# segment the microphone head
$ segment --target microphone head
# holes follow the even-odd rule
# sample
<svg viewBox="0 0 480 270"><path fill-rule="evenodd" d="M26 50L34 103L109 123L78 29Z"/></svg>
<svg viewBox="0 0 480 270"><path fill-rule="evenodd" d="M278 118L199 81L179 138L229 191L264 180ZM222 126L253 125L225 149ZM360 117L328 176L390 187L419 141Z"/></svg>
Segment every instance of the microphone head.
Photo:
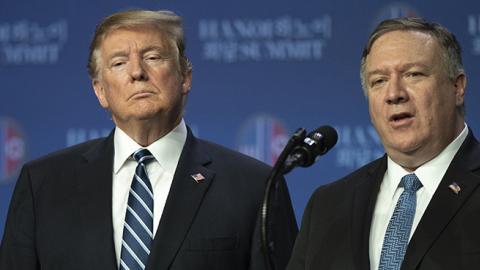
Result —
<svg viewBox="0 0 480 270"><path fill-rule="evenodd" d="M336 130L333 127L326 125L318 128L311 132L307 137L311 137L312 138L316 141L322 142L321 144L322 148L319 154L322 155L329 151L330 149L334 147L338 140L338 135Z"/></svg>
<svg viewBox="0 0 480 270"><path fill-rule="evenodd" d="M325 125L318 128L311 132L306 136L301 144L296 146L291 152L285 162L284 173L288 172L296 166L307 167L311 166L322 155L327 153L336 144L338 139L338 135L336 131L333 127Z"/></svg>

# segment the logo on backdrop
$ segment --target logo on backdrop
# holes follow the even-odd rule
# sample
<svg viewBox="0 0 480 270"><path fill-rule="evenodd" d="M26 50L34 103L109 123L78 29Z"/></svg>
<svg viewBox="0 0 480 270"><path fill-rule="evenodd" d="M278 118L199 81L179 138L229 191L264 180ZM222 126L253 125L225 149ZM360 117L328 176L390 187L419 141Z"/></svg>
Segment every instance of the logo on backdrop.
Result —
<svg viewBox="0 0 480 270"><path fill-rule="evenodd" d="M66 146L72 146L86 141L95 139L108 136L111 130L112 129L104 128L69 128L66 132Z"/></svg>
<svg viewBox="0 0 480 270"><path fill-rule="evenodd" d="M285 128L281 121L271 116L265 115L256 115L247 120L240 129L238 135L237 148L240 152L273 165L279 156L286 144L289 138Z"/></svg>
<svg viewBox="0 0 480 270"><path fill-rule="evenodd" d="M420 16L418 12L411 6L405 3L394 2L384 7L379 11L377 16L375 18L372 28L382 21L388 19L404 17L418 17Z"/></svg>
<svg viewBox="0 0 480 270"><path fill-rule="evenodd" d="M78 144L91 140L100 138L108 136L112 130L111 128L86 128L77 127L73 128L68 128L65 135L66 147L72 146ZM195 136L199 136L199 130L198 125L192 124L188 126L191 128L192 132Z"/></svg>
<svg viewBox="0 0 480 270"><path fill-rule="evenodd" d="M60 19L44 26L37 22L24 19L13 22L0 22L0 65L27 65L50 64L54 64L59 61L61 49L66 42L68 37L68 25L66 19Z"/></svg>
<svg viewBox="0 0 480 270"><path fill-rule="evenodd" d="M472 54L476 56L480 55L480 14L477 14L473 15L468 15L468 32L472 38Z"/></svg>
<svg viewBox="0 0 480 270"><path fill-rule="evenodd" d="M25 138L19 127L15 121L9 118L0 117L0 184L8 184L14 181L20 168L23 164L26 154L26 143Z"/></svg>
<svg viewBox="0 0 480 270"><path fill-rule="evenodd" d="M220 19L210 18L200 19L198 23L198 33L202 48L202 55L205 60L227 63L250 61L317 61L322 59L325 48L332 35L332 20L330 15L326 14L307 20L290 16L275 18L245 19L240 18L228 19Z"/></svg>
<svg viewBox="0 0 480 270"><path fill-rule="evenodd" d="M365 126L353 125L344 125L342 126L334 126L339 135L339 140L335 148L336 157L335 158L335 163L337 167L344 168L351 170L356 169L366 164L371 161L380 157L385 153L379 137L373 126L369 125Z"/></svg>

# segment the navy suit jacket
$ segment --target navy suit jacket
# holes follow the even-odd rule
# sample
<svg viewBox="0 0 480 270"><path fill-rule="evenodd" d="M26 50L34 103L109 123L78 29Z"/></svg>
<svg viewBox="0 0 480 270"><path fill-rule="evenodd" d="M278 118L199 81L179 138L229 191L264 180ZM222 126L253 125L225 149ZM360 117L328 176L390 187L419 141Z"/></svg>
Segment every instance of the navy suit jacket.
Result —
<svg viewBox="0 0 480 270"><path fill-rule="evenodd" d="M370 227L375 206L377 195L387 167L387 158L384 156L334 183L318 188L312 196L305 210L300 231L287 270L304 270L308 269L323 270L359 270L370 269L369 254L369 243ZM401 270L431 270L480 269L480 146L471 131L452 161L410 240ZM448 187L455 182L462 188L458 195Z"/></svg>
<svg viewBox="0 0 480 270"><path fill-rule="evenodd" d="M0 247L0 270L66 269L111 270L118 268L114 250L112 219L112 175L114 149L112 132L108 138L90 141L47 156L27 164L23 167L11 201L3 240ZM194 138L189 129L186 142L179 161L146 268L158 270L216 269L223 270L264 269L264 259L261 252L258 213L263 194L265 181L270 169L265 164L215 144ZM297 231L296 223L286 185L283 179L279 182L273 219L276 224L273 236L276 240L275 257L278 269L285 269ZM206 179L200 183L195 182L191 175L201 173Z"/></svg>

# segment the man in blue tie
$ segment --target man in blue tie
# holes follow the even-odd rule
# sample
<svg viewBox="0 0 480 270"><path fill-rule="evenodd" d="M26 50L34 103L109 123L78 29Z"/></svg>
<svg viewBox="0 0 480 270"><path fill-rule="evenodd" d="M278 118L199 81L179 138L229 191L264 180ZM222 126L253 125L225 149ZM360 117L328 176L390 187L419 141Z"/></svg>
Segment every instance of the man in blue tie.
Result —
<svg viewBox="0 0 480 270"><path fill-rule="evenodd" d="M265 269L264 260L260 245L259 209L263 195L265 181L270 170L265 164L210 142L195 138L183 119L183 112L192 83L192 66L186 56L181 18L170 11L154 11L137 10L117 13L105 18L97 27L90 49L88 69L98 101L111 115L115 128L107 138L90 141L61 151L28 163L24 167L18 180L10 206L3 240L0 249L0 270L76 270L152 269L159 270ZM274 257L278 270L285 267L297 232L296 223L285 182L281 180L278 189L278 195L273 214L275 249Z"/></svg>
<svg viewBox="0 0 480 270"><path fill-rule="evenodd" d="M454 35L441 25L416 18L401 18L382 21L370 36L364 50L361 62L361 81L368 103L371 120L378 133L386 152L385 156L372 162L334 183L321 187L313 194L305 211L300 231L287 270L323 269L344 270L366 269L403 270L480 269L480 145L465 122L464 101L466 78L462 63L460 47Z"/></svg>

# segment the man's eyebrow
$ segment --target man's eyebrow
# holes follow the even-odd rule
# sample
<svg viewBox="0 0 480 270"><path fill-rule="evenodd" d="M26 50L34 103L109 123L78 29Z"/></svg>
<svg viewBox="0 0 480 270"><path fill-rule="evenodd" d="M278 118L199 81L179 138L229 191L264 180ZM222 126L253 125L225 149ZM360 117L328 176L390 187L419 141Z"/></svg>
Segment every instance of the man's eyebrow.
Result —
<svg viewBox="0 0 480 270"><path fill-rule="evenodd" d="M158 51L164 53L168 53L169 51L168 49L163 46L153 45L152 46L148 46L140 50L140 53L143 54L147 52L154 51ZM129 52L125 50L121 49L117 49L119 50L116 50L107 55L107 59L111 60L112 59L116 57L119 57L128 56Z"/></svg>
<svg viewBox="0 0 480 270"><path fill-rule="evenodd" d="M147 52L154 51L165 52L165 53L169 52L169 50L163 46L153 45L140 49L142 50L140 51L142 54Z"/></svg>
<svg viewBox="0 0 480 270"><path fill-rule="evenodd" d="M129 55L127 54L129 53L123 50L117 50L115 51L114 51L108 55L107 54L107 59L110 60L116 57L121 57Z"/></svg>
<svg viewBox="0 0 480 270"><path fill-rule="evenodd" d="M373 75L379 75L387 73L383 70L385 69L376 69L371 71L370 70L367 74L367 77L369 77Z"/></svg>
<svg viewBox="0 0 480 270"><path fill-rule="evenodd" d="M408 63L403 66L403 70L405 70L415 67L419 67L427 69L429 69L431 68L427 65L421 62L415 62L411 63Z"/></svg>

